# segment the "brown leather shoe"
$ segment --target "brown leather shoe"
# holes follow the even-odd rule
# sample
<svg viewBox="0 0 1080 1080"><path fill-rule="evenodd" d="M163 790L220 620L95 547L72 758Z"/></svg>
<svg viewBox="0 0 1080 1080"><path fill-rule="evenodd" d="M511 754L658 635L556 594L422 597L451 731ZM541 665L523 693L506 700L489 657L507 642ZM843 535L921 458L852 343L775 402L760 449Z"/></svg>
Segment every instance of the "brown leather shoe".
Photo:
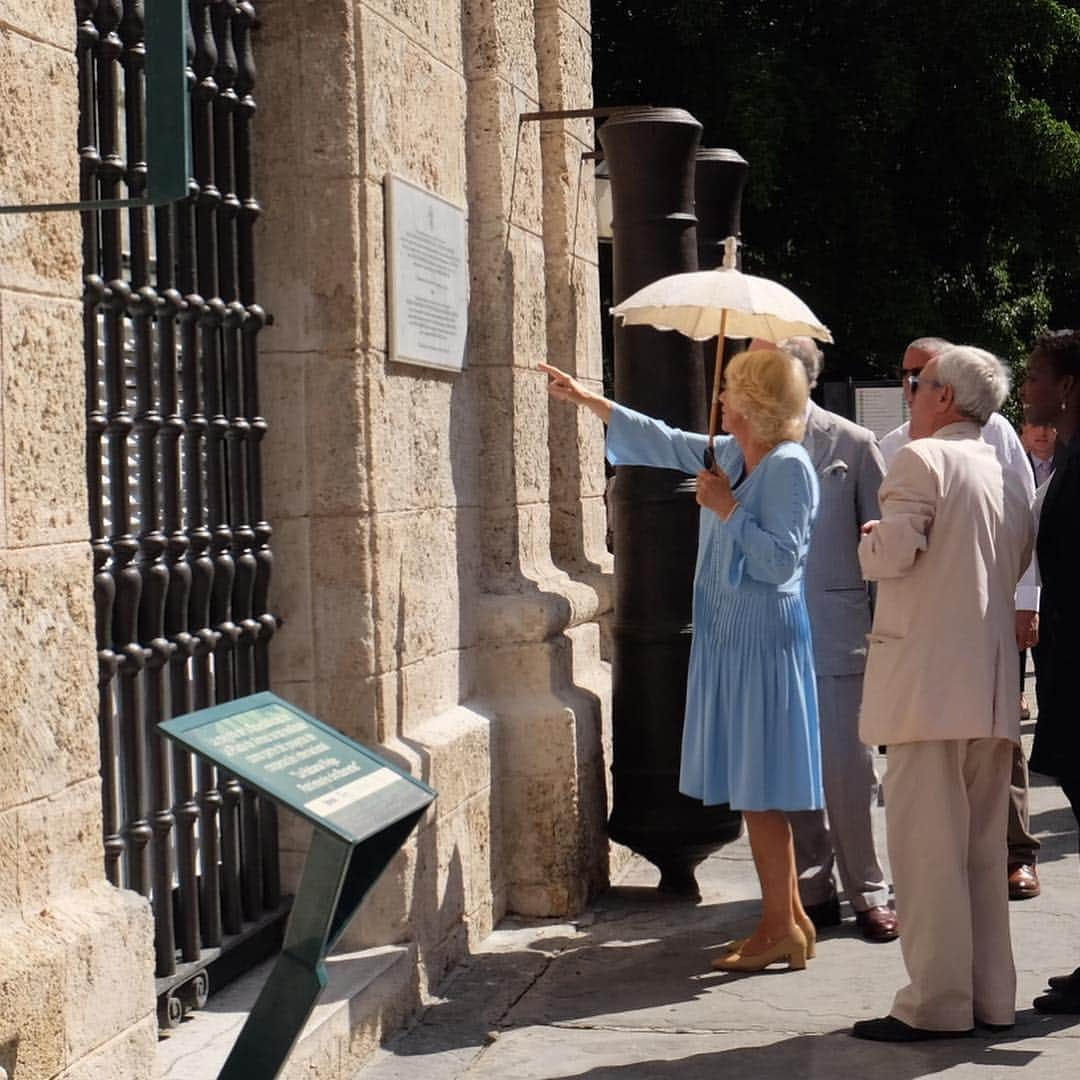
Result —
<svg viewBox="0 0 1080 1080"><path fill-rule="evenodd" d="M1036 897L1040 895L1041 889L1035 864L1012 863L1008 864L1008 888L1010 900L1022 900Z"/></svg>
<svg viewBox="0 0 1080 1080"><path fill-rule="evenodd" d="M885 905L872 907L864 911L855 912L857 926L865 939L872 942L887 942L895 939L899 934L899 925L897 915L891 907Z"/></svg>

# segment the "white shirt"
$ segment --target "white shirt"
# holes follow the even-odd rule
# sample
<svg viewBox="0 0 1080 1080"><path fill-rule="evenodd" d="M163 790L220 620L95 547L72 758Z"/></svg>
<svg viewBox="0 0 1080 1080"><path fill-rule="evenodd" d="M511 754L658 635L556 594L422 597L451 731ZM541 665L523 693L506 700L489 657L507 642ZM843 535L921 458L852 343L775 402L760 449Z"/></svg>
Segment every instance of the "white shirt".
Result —
<svg viewBox="0 0 1080 1080"><path fill-rule="evenodd" d="M1022 482L1030 504L1034 502L1035 486L1031 467L1020 439L1010 423L999 413L993 413L982 429L982 435L986 442L993 446L1002 467L1015 473ZM1040 591L1034 558L1021 578L1016 589L1015 600L1017 610L1038 611ZM906 422L879 439L879 449L888 467L900 448L910 442L909 423Z"/></svg>
<svg viewBox="0 0 1080 1080"><path fill-rule="evenodd" d="M1047 482L1050 478L1054 470L1054 461L1053 457L1046 459L1040 457L1034 453L1030 453L1029 456L1034 471L1036 488Z"/></svg>

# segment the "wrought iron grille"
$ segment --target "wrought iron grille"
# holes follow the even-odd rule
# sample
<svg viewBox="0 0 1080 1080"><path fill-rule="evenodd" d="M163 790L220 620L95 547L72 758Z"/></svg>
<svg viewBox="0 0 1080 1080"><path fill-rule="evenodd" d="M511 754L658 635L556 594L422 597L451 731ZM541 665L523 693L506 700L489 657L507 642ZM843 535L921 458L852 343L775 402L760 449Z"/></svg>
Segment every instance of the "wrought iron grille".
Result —
<svg viewBox="0 0 1080 1080"><path fill-rule="evenodd" d="M209 964L249 946L281 917L275 808L232 777L181 751L156 733L159 720L269 687L268 644L277 624L268 607L271 529L263 514L259 447L267 428L258 403L257 339L266 318L255 298L253 228L261 210L251 187L255 8L246 0L189 0L187 36L194 170L188 199L164 208L84 212L83 231L88 481L99 665L99 701L106 873L110 881L150 897L155 915L157 981L162 1022L169 1025L206 1000ZM138 197L146 190L143 0L76 0L82 200Z"/></svg>

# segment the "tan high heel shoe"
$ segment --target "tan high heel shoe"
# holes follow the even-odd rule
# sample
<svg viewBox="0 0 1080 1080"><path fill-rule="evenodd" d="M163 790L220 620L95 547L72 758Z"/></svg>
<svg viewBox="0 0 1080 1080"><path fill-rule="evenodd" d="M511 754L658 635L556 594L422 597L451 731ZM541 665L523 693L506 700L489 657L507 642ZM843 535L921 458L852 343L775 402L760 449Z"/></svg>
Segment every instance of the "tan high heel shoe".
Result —
<svg viewBox="0 0 1080 1080"><path fill-rule="evenodd" d="M787 961L789 970L802 970L806 968L807 950L807 941L801 930L796 929L795 933L779 939L759 953L744 955L741 951L727 954L713 959L710 964L715 970L728 971L755 972L763 970L770 964L783 960Z"/></svg>
<svg viewBox="0 0 1080 1080"><path fill-rule="evenodd" d="M816 930L811 921L805 926L799 925L806 940L806 960L816 958ZM740 953L750 939L747 937L735 939L725 945L725 955Z"/></svg>

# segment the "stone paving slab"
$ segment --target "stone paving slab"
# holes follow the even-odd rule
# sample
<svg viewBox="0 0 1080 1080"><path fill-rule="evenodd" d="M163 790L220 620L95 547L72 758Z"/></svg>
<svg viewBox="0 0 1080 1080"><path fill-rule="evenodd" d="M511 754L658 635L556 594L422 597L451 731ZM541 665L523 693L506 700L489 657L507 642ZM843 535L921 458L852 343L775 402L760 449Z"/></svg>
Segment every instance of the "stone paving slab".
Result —
<svg viewBox="0 0 1080 1080"><path fill-rule="evenodd" d="M898 943L869 944L858 935L851 921L820 938L817 957L804 972L773 971L751 975L715 973L708 958L724 941L750 931L758 911L757 883L745 836L705 861L698 872L704 900L699 904L669 900L656 892L657 871L641 859L632 860L619 882L574 923L509 919L440 987L440 995L412 1026L379 1051L354 1080L705 1080L841 1077L906 1080L927 1076L1055 1080L1080 1076L1080 1017L1043 1017L1029 1007L1050 973L1067 971L1080 962L1080 882L1075 825L1058 787L1033 776L1031 807L1033 827L1044 844L1040 862L1043 896L1010 905L1018 976L1018 1021L1012 1033L936 1043L902 1046L865 1043L847 1035L853 1020L886 1014L896 989L906 980ZM873 811L880 854L885 855L883 810Z"/></svg>
<svg viewBox="0 0 1080 1080"><path fill-rule="evenodd" d="M1063 1078L1076 1075L1077 1040L1050 1036L1012 1041L973 1039L899 1047L874 1046L840 1033L819 1035L795 1032L681 1033L678 1038L651 1032L530 1028L507 1032L477 1057L467 1076L474 1080L760 1080L776 1076L804 1080L864 1080L911 1080L926 1076L988 1080L1007 1077Z"/></svg>

